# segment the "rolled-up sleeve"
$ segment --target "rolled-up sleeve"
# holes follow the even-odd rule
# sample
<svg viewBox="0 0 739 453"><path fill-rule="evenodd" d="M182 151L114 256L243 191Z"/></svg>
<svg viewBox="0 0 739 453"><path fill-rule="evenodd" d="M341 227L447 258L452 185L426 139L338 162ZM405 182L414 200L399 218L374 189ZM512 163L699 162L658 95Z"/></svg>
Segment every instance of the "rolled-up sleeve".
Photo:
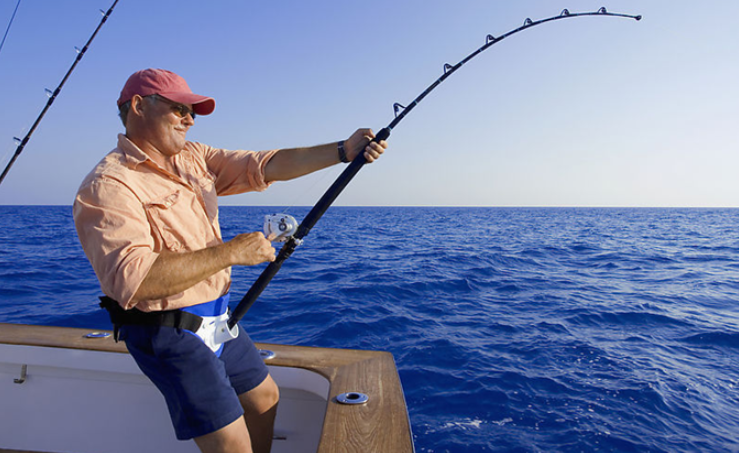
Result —
<svg viewBox="0 0 739 453"><path fill-rule="evenodd" d="M218 196L238 194L250 191L262 191L268 188L271 183L265 180L265 169L269 161L278 150L260 151L234 150L227 150L210 147L199 143L194 143L200 150L207 165L208 171L216 177L215 183Z"/></svg>
<svg viewBox="0 0 739 453"><path fill-rule="evenodd" d="M118 301L124 309L132 308L136 302L133 297L159 255L154 249L154 242L145 210L136 195L123 184L111 178L103 177L84 183L80 189L75 200L73 209L75 225L80 242L100 282L103 292Z"/></svg>

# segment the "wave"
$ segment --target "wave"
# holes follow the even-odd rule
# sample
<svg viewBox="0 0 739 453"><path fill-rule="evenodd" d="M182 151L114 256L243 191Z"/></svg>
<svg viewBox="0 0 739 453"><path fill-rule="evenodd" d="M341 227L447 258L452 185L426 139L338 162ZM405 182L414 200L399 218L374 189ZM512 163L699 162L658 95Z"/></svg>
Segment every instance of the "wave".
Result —
<svg viewBox="0 0 739 453"><path fill-rule="evenodd" d="M739 349L739 332L704 332L680 339L680 341L690 344L695 345L709 347L719 347L724 348Z"/></svg>

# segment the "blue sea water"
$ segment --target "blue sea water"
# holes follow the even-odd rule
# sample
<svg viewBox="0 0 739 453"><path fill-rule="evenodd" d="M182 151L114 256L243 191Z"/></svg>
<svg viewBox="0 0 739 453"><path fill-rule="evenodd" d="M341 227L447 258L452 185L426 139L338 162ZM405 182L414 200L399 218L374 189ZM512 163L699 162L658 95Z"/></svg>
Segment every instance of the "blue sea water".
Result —
<svg viewBox="0 0 739 453"><path fill-rule="evenodd" d="M331 208L279 273L242 322L256 341L317 346L388 350L394 354L403 384L418 452L739 452L739 209L466 208ZM76 239L70 207L0 206L0 322L108 328L107 315L97 307L98 283ZM259 207L221 207L223 237L261 229L261 218L275 209ZM262 268L235 268L232 300L240 300ZM290 213L300 219L309 208L293 208Z"/></svg>

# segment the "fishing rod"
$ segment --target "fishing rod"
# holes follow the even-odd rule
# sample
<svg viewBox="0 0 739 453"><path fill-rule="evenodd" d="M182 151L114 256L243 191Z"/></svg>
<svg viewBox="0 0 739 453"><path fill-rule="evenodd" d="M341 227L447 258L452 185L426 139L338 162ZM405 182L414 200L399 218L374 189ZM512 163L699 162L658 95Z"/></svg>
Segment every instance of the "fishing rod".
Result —
<svg viewBox="0 0 739 453"><path fill-rule="evenodd" d="M107 12L100 10L103 14L103 18L83 48L77 50L77 56L70 68L56 89L50 93L49 100L27 134L20 142L13 156L0 176L0 184L1 184L30 139L31 136L53 103L78 63L82 58L99 31L107 20L118 2L118 0L115 0Z"/></svg>
<svg viewBox="0 0 739 453"><path fill-rule="evenodd" d="M228 321L228 326L231 330L247 312L280 269L285 260L290 257L296 248L335 200L366 162L364 153L359 153L315 205L301 223L294 228L295 232L288 238L274 261L268 265L242 299L232 313ZM392 131L422 100L445 80L472 59L495 44L512 35L541 24L561 19L588 16L604 16L630 18L639 21L643 16L608 12L604 6L597 11L589 12L572 13L565 9L558 15L535 21L528 18L524 21L523 25L500 36L487 35L484 45L473 52L455 65L445 64L443 74L411 102L407 107L398 103L394 104L395 117L388 126L379 131L372 141L377 142L387 139ZM285 221L281 220L280 229L287 225ZM288 230L294 230L289 225Z"/></svg>
<svg viewBox="0 0 739 453"><path fill-rule="evenodd" d="M2 40L0 42L0 52L1 52L11 27L14 21L17 12L21 2L21 0L18 0L18 1L12 14Z"/></svg>

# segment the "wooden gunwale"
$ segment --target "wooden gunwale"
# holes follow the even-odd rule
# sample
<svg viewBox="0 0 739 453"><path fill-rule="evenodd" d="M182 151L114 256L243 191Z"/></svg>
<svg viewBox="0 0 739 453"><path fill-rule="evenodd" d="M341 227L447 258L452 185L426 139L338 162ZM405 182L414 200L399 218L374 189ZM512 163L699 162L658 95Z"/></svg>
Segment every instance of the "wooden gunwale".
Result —
<svg viewBox="0 0 739 453"><path fill-rule="evenodd" d="M329 381L330 388L328 405L318 453L412 453L414 449L409 421L402 388L392 355L388 352L308 347L257 343L257 347L274 351L276 356L268 361L269 366L302 368L320 374ZM84 338L93 330L87 329L0 323L0 344L63 348L119 353L128 353L123 343L116 343L111 337L101 338ZM336 402L336 396L346 392L360 392L369 395L369 401L362 405L344 405ZM1 449L0 453L28 453Z"/></svg>

